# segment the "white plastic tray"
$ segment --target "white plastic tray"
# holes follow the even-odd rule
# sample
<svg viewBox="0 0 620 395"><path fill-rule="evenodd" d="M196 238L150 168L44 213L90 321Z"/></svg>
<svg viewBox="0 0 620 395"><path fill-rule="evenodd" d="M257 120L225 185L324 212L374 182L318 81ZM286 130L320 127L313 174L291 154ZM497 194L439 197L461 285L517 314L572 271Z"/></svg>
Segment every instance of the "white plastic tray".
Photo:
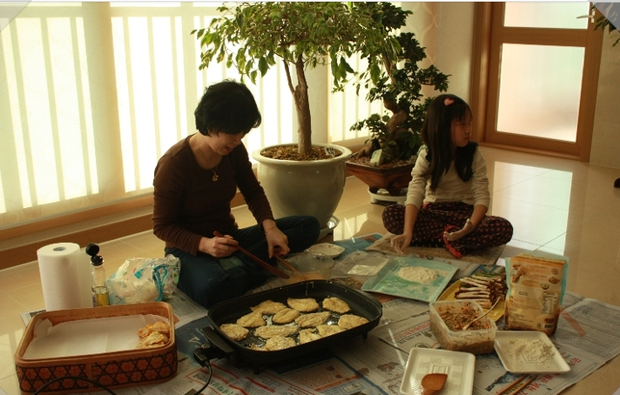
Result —
<svg viewBox="0 0 620 395"><path fill-rule="evenodd" d="M407 395L421 395L423 391L421 384L422 378L429 373L446 373L448 376L445 384L440 393L442 394L461 395L471 395L473 391L473 385L475 365L475 356L469 353L436 349L413 348L410 352L401 384L400 392Z"/></svg>
<svg viewBox="0 0 620 395"><path fill-rule="evenodd" d="M506 370L513 373L526 374L531 373L535 374L548 373L562 373L570 371L570 368L557 349L545 333L537 331L497 331L494 346L497 353L503 365ZM515 356L511 355L509 351L510 342L522 339L529 341L539 340L552 349L553 355L542 363L536 360L528 360L527 353L521 353Z"/></svg>

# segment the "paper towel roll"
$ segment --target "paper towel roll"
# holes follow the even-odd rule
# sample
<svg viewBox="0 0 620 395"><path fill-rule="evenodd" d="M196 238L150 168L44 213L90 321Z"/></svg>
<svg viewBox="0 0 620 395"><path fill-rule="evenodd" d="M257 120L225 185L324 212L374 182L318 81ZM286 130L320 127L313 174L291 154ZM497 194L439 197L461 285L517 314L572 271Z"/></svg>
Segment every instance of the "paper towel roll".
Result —
<svg viewBox="0 0 620 395"><path fill-rule="evenodd" d="M92 307L91 282L91 266L87 255L81 250L79 245L75 243L55 243L37 249L38 262L46 311L77 308Z"/></svg>

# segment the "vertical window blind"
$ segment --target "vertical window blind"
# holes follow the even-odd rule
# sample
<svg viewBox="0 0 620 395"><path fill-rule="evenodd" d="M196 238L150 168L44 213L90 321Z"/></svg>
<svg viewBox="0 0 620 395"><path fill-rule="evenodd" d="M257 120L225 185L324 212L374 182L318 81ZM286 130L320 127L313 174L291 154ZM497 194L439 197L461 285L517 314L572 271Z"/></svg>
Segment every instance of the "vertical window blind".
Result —
<svg viewBox="0 0 620 395"><path fill-rule="evenodd" d="M207 26L212 17L218 15L216 3L45 2L30 2L11 20L2 22L0 34L0 171L0 229L81 210L98 207L152 193L153 170L159 157L174 143L195 131L193 111L206 86L226 78L240 79L235 69L217 63L202 71L198 70L200 44L190 33L193 29ZM296 142L296 116L282 65L272 70L255 85L248 81L248 86L255 96L263 116L263 124L245 137L244 142L249 152L270 145ZM369 105L350 85L345 91L311 99L329 103L327 118L313 118L314 133L327 133L321 140L342 143L348 141L363 142L368 136L348 130L355 121L381 109L377 104ZM325 67L325 87L330 85L329 68Z"/></svg>

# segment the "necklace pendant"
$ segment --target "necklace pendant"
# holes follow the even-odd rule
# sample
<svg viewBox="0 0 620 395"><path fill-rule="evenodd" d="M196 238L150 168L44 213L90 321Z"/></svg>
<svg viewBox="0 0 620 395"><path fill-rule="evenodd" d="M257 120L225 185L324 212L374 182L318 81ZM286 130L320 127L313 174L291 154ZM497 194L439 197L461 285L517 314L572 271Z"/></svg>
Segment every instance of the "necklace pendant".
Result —
<svg viewBox="0 0 620 395"><path fill-rule="evenodd" d="M217 180L218 182L219 177L218 175L214 173L212 177L212 181L216 182Z"/></svg>

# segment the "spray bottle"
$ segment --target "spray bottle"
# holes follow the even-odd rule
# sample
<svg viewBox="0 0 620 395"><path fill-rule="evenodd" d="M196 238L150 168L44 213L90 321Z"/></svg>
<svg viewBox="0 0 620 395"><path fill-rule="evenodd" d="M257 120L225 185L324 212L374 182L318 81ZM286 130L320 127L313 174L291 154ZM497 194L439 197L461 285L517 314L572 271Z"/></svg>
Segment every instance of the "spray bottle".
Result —
<svg viewBox="0 0 620 395"><path fill-rule="evenodd" d="M92 291L93 305L94 307L101 306L106 306L110 305L109 295L109 291L107 286L105 269L103 266L104 260L102 256L98 255L100 249L98 245L91 243L85 249L86 253L91 256L90 260L93 267L92 274Z"/></svg>

